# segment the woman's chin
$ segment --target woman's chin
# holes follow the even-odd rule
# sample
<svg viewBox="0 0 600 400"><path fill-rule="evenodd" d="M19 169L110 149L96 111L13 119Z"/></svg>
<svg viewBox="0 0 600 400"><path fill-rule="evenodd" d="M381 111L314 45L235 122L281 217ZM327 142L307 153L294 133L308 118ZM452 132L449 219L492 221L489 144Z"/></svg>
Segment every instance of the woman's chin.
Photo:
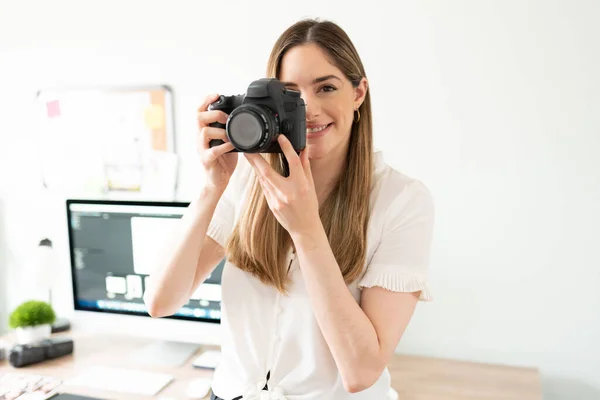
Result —
<svg viewBox="0 0 600 400"><path fill-rule="evenodd" d="M307 150L309 159L318 159L323 157L324 151L322 144L318 143L311 143L308 139L307 141L305 149L306 152Z"/></svg>

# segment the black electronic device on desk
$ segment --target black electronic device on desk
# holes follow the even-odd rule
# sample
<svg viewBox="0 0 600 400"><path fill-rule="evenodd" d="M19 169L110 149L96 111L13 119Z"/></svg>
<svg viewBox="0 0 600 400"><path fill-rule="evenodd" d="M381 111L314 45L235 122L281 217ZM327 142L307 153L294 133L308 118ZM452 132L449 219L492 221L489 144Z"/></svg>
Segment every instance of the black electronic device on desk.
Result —
<svg viewBox="0 0 600 400"><path fill-rule="evenodd" d="M73 353L74 347L73 340L69 338L60 337L43 340L37 343L15 345L10 351L8 358L9 362L13 367L18 368L52 359L58 358Z"/></svg>
<svg viewBox="0 0 600 400"><path fill-rule="evenodd" d="M58 393L48 399L49 400L105 400L100 398L85 396L75 394L63 393Z"/></svg>

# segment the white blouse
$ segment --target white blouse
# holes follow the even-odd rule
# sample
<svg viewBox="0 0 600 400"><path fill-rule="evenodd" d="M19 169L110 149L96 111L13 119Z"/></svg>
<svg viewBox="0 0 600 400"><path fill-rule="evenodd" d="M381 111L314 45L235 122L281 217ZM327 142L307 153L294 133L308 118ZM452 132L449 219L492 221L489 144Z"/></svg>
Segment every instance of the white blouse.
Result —
<svg viewBox="0 0 600 400"><path fill-rule="evenodd" d="M390 387L390 376L387 368L376 383L362 392L351 394L345 391L333 357L316 321L297 260L291 249L289 255L291 282L288 295L284 295L228 262L224 266L222 277L222 336L221 361L214 374L213 391L218 397L228 400L241 396L246 400L364 400L385 399ZM420 300L431 300L427 276L434 217L433 197L422 182L398 172L385 163L380 152L376 152L374 177L370 201L371 214L368 228L366 261L364 275L347 287L358 303L362 287L379 286L395 292L410 292L421 291ZM244 205L246 190L254 172L241 153L236 171L218 205L207 232L215 241L224 246ZM267 382L268 390L262 390Z"/></svg>

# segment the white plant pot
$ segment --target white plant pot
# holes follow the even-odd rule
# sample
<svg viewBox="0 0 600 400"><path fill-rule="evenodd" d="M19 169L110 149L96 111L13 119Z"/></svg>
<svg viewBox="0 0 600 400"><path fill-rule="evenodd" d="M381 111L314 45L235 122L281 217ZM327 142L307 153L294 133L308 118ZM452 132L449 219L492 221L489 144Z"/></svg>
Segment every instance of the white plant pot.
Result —
<svg viewBox="0 0 600 400"><path fill-rule="evenodd" d="M30 327L18 328L16 330L17 340L18 344L29 344L38 342L42 340L50 338L51 334L51 328L52 328L50 324L39 325Z"/></svg>

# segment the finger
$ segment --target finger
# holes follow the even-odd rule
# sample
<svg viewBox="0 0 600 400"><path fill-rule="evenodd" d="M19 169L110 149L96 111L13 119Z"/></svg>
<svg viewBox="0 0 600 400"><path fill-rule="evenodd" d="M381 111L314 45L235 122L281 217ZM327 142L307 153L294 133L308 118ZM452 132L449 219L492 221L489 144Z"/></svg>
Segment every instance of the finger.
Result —
<svg viewBox="0 0 600 400"><path fill-rule="evenodd" d="M219 94L214 93L205 97L205 98L199 107L197 111L202 112L207 111L209 105L214 102L220 97Z"/></svg>
<svg viewBox="0 0 600 400"><path fill-rule="evenodd" d="M198 124L200 128L207 126L212 123L217 122L224 124L226 124L228 118L227 114L220 110L214 110L210 111L206 111L198 112L197 116Z"/></svg>
<svg viewBox="0 0 600 400"><path fill-rule="evenodd" d="M270 209L273 210L275 203L275 199L273 195L270 191L265 185L265 180L261 177L260 176L256 178L261 188L264 196Z"/></svg>
<svg viewBox="0 0 600 400"><path fill-rule="evenodd" d="M267 180L271 181L274 185L279 186L283 185L285 179L269 165L269 164L260 154L254 153L244 153L251 165L254 169L258 177L263 177Z"/></svg>
<svg viewBox="0 0 600 400"><path fill-rule="evenodd" d="M300 159L288 138L284 135L278 135L278 142L288 162L289 167L290 171L290 176L294 176L298 174L302 167Z"/></svg>
<svg viewBox="0 0 600 400"><path fill-rule="evenodd" d="M267 189L272 196L280 201L285 203L289 203L290 199L288 195L287 194L283 192L283 190L278 187L277 187L267 180L263 178L259 178L259 181L261 181L263 186Z"/></svg>
<svg viewBox="0 0 600 400"><path fill-rule="evenodd" d="M313 185L315 185L314 184L311 167L307 149L306 148L301 152L300 156L301 162L305 175L306 176L308 181Z"/></svg>
<svg viewBox="0 0 600 400"><path fill-rule="evenodd" d="M204 149L209 147L210 140L217 139L225 141L229 141L225 130L220 128L214 127L204 127L199 130L198 136L198 140L202 149Z"/></svg>
<svg viewBox="0 0 600 400"><path fill-rule="evenodd" d="M226 143L211 148L203 152L203 156L205 163L212 163L216 161L220 157L224 154L234 149L233 143L229 142L224 142Z"/></svg>

